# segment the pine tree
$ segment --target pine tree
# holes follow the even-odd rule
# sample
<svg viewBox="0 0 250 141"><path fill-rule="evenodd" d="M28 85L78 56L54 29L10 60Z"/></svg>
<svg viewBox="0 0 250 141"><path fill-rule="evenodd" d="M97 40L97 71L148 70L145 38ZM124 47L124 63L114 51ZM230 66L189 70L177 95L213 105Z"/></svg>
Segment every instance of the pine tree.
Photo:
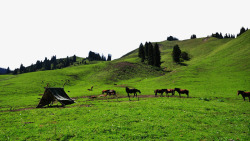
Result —
<svg viewBox="0 0 250 141"><path fill-rule="evenodd" d="M148 65L154 65L154 61L153 52L153 46L151 42L149 42L148 45Z"/></svg>
<svg viewBox="0 0 250 141"><path fill-rule="evenodd" d="M145 49L144 47L145 51L144 50L145 53L145 59L148 60L148 49L149 43L147 41L145 44Z"/></svg>
<svg viewBox="0 0 250 141"><path fill-rule="evenodd" d="M161 58L160 54L159 45L156 43L154 47L154 55L153 53L154 57L154 66L159 67L160 67L161 63Z"/></svg>
<svg viewBox="0 0 250 141"><path fill-rule="evenodd" d="M191 34L191 39L196 39L196 35L194 33L192 36Z"/></svg>
<svg viewBox="0 0 250 141"><path fill-rule="evenodd" d="M76 55L74 55L73 58L73 62L76 62Z"/></svg>
<svg viewBox="0 0 250 141"><path fill-rule="evenodd" d="M107 61L111 61L111 59L112 55L110 54L108 54L108 56Z"/></svg>
<svg viewBox="0 0 250 141"><path fill-rule="evenodd" d="M145 54L143 44L141 43L139 47L139 50L138 55L141 59L141 62L144 62L145 58Z"/></svg>
<svg viewBox="0 0 250 141"><path fill-rule="evenodd" d="M23 65L22 63L20 66L20 74L27 72L26 71L26 69Z"/></svg>
<svg viewBox="0 0 250 141"><path fill-rule="evenodd" d="M7 74L11 73L10 72L10 68L8 66L6 73Z"/></svg>
<svg viewBox="0 0 250 141"><path fill-rule="evenodd" d="M173 56L173 61L177 63L181 62L180 61L181 50L180 49L178 45L176 45L173 47L172 58Z"/></svg>

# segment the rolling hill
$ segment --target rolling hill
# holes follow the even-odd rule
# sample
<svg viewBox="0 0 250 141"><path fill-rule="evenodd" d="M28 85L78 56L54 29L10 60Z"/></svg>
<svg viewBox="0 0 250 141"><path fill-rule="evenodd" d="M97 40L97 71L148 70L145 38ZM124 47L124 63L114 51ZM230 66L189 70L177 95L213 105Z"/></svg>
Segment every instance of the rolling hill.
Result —
<svg viewBox="0 0 250 141"><path fill-rule="evenodd" d="M54 140L63 139L67 140L71 138L78 140L83 139L104 139L108 140L113 139L122 139L126 140L131 139L146 139L153 140L161 138L167 140L222 140L239 139L246 140L249 136L249 102L243 101L241 97L237 95L237 90L245 90L250 91L250 30L235 39L219 39L211 37L202 38L179 41L166 41L158 42L161 52L162 69L153 67L140 62L137 49L130 52L119 59L108 62L102 62L94 61L89 64L76 65L61 69L46 71L41 71L16 75L0 75L0 101L1 121L5 121L8 125L4 126L0 136L3 139L10 138L13 140L30 140L34 139L41 140ZM143 98L139 101L132 100L130 103L126 97L120 100L89 100L86 96L96 95L100 95L102 90L109 89L115 89L119 96L126 96L125 87L141 89L142 95L150 95L154 96L154 89L173 88L181 88L190 90L190 98L179 98L176 96L169 98L164 97L150 98ZM33 109L37 105L47 83L52 87L62 87L64 83L69 80L65 86L65 90L69 96L75 98L77 103L67 106L70 108L60 109L47 108L43 109ZM191 60L183 62L184 65L173 63L171 53L174 45L178 44L181 50L190 53ZM93 91L87 91L91 86L93 86ZM16 128L12 126L13 124L20 128ZM44 135L39 137L38 133ZM21 137L16 133L19 132Z"/></svg>

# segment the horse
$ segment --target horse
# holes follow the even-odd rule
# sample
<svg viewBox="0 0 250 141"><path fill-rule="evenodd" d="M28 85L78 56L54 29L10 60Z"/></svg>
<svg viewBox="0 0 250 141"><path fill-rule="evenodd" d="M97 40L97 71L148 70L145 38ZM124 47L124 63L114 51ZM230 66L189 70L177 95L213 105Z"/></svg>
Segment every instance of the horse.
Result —
<svg viewBox="0 0 250 141"><path fill-rule="evenodd" d="M159 93L161 94L161 97L165 91L166 93L167 89L156 89L157 90L154 90L155 96L156 98L158 92Z"/></svg>
<svg viewBox="0 0 250 141"><path fill-rule="evenodd" d="M104 90L103 89L102 94L106 93L107 95L110 90L111 89L109 89L108 90Z"/></svg>
<svg viewBox="0 0 250 141"><path fill-rule="evenodd" d="M137 98L137 92L141 93L141 91L137 89L133 88L134 89L128 89L130 88L126 87L126 91L128 95L129 99L130 97L129 93L130 95L130 93L134 93L134 98L136 96Z"/></svg>
<svg viewBox="0 0 250 141"><path fill-rule="evenodd" d="M166 89L166 93L168 96L168 93L172 93L173 96L175 94L175 90L173 89Z"/></svg>
<svg viewBox="0 0 250 141"><path fill-rule="evenodd" d="M189 90L185 89L175 88L174 90L178 92L180 97L181 97L181 94L186 94L188 98L189 96Z"/></svg>
<svg viewBox="0 0 250 141"><path fill-rule="evenodd" d="M107 93L107 95L111 96L112 95L118 96L116 94L116 91L114 90L109 90Z"/></svg>
<svg viewBox="0 0 250 141"><path fill-rule="evenodd" d="M248 97L249 99L249 103L250 101L250 92L240 91L239 89L238 94L238 95L241 94L245 102L245 97Z"/></svg>

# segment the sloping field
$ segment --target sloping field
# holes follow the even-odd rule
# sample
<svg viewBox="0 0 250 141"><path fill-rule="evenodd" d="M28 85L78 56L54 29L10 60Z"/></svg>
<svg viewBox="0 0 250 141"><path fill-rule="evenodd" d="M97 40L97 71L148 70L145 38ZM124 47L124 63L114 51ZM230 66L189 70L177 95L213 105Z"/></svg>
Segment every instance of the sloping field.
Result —
<svg viewBox="0 0 250 141"><path fill-rule="evenodd" d="M237 95L237 90L245 90L250 91L250 30L235 39L227 39L205 38L171 42L167 41L160 42L161 55L163 63L162 70L152 67L140 62L136 50L121 58L110 62L97 62L86 65L72 66L67 68L49 71L43 71L17 75L0 75L0 118L1 123L0 127L0 140L83 140L98 140L102 139L109 140L129 140L133 139L140 140L144 139L149 140L246 140L250 139L250 111L249 106L250 102L243 101L242 97ZM77 103L65 107L67 108L53 108L33 109L37 105L47 83L52 87L62 87L66 80L65 90L69 96L75 98ZM125 86L141 89L142 95L154 95L154 89L173 88L181 88L190 90L190 98L179 98L177 92L175 96L165 97L142 96L138 99L133 97L131 102L126 98ZM183 62L183 65L173 63L171 55L172 49L175 44L178 44L181 50L189 53L191 57L190 61ZM96 95L100 95L103 89L116 89L119 99L104 98L90 99L86 96ZM93 91L88 91L91 87L93 85Z"/></svg>

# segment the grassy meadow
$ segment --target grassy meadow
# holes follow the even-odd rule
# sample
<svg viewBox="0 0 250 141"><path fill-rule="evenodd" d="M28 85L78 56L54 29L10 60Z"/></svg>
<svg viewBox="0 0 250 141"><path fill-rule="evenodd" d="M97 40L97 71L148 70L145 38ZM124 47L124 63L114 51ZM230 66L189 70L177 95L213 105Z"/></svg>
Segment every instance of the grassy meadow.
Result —
<svg viewBox="0 0 250 141"><path fill-rule="evenodd" d="M237 95L237 90L245 90L250 91L250 31L248 31L235 39L202 38L182 41L167 41L159 42L161 53L162 69L155 68L140 62L137 50L132 51L123 57L119 59L108 62L91 62L86 65L78 65L56 70L35 72L17 75L0 75L0 140L249 140L250 136L250 111L248 99L244 102L242 97ZM35 109L47 83L52 87L62 87L66 80L70 80L68 84L64 87L67 94L71 97L75 99L76 103L62 108L45 108ZM185 94L180 97L176 91L175 96L165 97L154 97L154 89L164 89L177 88L187 89L191 92L188 99ZM182 65L173 63L171 55L172 49L175 44L178 44L181 50L189 53L192 59L183 63ZM89 99L88 96L99 95L103 89L116 89L119 99L109 97L105 98ZM125 87L127 86L131 88L136 88L141 90L140 98L131 98L131 102L126 96ZM94 91L88 91L92 85ZM143 95L148 95L148 97L143 97Z"/></svg>

